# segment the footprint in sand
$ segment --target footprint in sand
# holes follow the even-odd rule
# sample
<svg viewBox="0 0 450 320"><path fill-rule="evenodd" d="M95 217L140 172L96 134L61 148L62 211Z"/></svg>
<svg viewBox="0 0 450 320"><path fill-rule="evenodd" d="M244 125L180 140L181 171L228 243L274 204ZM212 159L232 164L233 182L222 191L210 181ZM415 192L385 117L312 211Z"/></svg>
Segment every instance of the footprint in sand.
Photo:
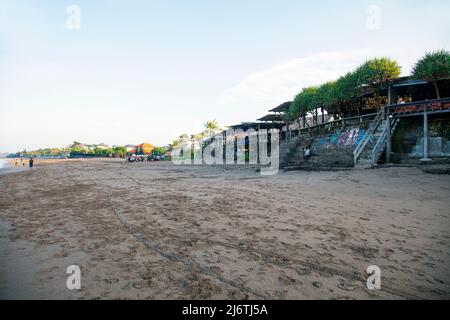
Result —
<svg viewBox="0 0 450 320"><path fill-rule="evenodd" d="M343 290L348 291L354 291L356 288L356 286L343 279L339 279L339 283L337 287Z"/></svg>

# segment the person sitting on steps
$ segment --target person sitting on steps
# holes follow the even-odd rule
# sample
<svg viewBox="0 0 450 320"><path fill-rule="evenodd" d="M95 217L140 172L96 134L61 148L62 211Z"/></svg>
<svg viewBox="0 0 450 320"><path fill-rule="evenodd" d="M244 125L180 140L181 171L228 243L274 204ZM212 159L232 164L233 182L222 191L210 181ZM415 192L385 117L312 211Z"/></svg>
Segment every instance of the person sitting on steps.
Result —
<svg viewBox="0 0 450 320"><path fill-rule="evenodd" d="M307 160L311 157L311 152L309 147L307 145L304 149L303 147L304 159Z"/></svg>

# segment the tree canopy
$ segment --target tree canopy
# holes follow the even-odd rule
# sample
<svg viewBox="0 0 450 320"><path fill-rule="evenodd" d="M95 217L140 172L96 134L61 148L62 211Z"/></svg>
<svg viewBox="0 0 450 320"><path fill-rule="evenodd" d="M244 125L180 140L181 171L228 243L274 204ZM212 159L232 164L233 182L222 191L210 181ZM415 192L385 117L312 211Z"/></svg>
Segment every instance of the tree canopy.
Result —
<svg viewBox="0 0 450 320"><path fill-rule="evenodd" d="M440 94L437 82L442 79L446 79L450 78L450 51L444 50L439 50L431 53L426 53L425 56L418 60L414 66L412 73L414 78L424 80L433 83L436 91L437 98L440 98Z"/></svg>
<svg viewBox="0 0 450 320"><path fill-rule="evenodd" d="M400 76L401 72L401 68L397 62L386 57L370 59L351 72L349 72L335 81L331 81L316 87L312 87L304 88L295 98L288 113L288 118L292 119L296 117L305 117L308 113L319 107L323 107L331 113L340 113L344 112L346 108L352 107L354 99L363 94L364 87L372 87L378 91L383 84L394 80Z"/></svg>
<svg viewBox="0 0 450 320"><path fill-rule="evenodd" d="M375 58L367 61L356 70L356 73L360 84L366 83L373 86L378 87L382 84L390 82L396 79L400 76L401 72L401 66L394 60L384 57L380 58Z"/></svg>

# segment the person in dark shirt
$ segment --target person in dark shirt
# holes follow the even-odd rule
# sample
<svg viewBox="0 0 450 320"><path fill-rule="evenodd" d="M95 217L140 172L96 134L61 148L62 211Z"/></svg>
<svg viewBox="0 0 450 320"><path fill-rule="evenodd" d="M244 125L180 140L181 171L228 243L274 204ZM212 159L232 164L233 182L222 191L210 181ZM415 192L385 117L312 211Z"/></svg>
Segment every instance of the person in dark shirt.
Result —
<svg viewBox="0 0 450 320"><path fill-rule="evenodd" d="M34 163L34 159L31 157L29 160L29 167L32 168L33 168Z"/></svg>

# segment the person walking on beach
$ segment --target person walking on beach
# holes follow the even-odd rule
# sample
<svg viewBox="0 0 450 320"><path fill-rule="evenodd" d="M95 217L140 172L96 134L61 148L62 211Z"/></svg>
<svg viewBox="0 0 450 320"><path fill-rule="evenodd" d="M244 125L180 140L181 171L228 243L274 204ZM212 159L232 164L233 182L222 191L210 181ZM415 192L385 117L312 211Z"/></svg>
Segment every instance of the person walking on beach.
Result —
<svg viewBox="0 0 450 320"><path fill-rule="evenodd" d="M34 159L31 157L30 156L29 163L29 167L30 169L33 168L34 163Z"/></svg>

